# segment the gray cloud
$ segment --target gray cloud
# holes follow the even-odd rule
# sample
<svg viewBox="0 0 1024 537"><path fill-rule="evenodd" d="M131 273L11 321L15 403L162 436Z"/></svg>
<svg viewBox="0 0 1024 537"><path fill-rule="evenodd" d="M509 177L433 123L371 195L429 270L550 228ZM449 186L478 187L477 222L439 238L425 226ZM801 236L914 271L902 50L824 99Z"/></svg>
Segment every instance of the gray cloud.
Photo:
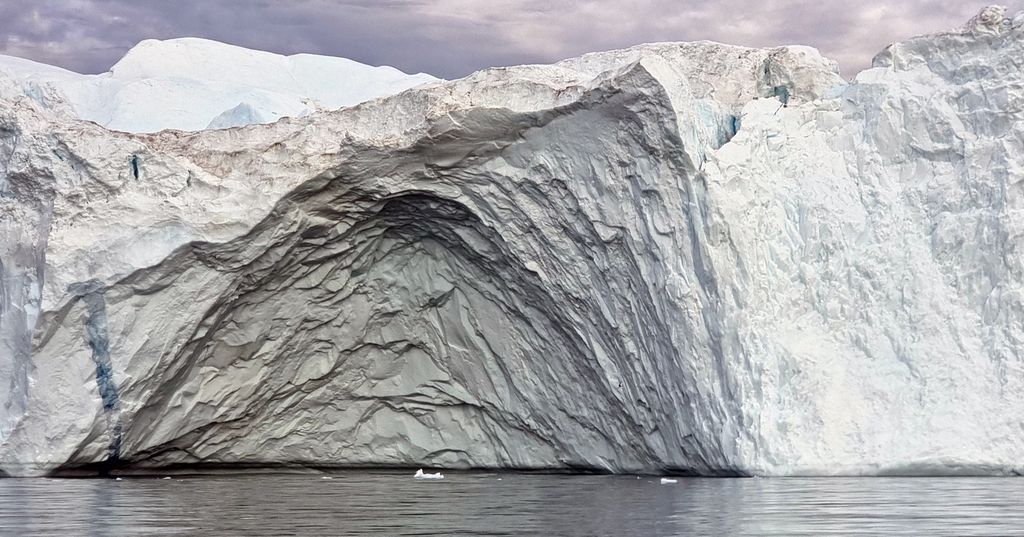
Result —
<svg viewBox="0 0 1024 537"><path fill-rule="evenodd" d="M90 73L105 71L132 46L142 39L196 36L287 54L305 52L342 56L366 63L392 65L409 72L426 72L451 79L488 66L554 61L590 51L612 49L649 41L681 41L705 39L747 46L808 44L838 61L848 77L868 65L870 58L888 43L914 35L940 31L961 25L985 5L961 0L866 0L859 2L776 0L731 0L720 2L701 0L577 0L295 0L284 2L265 0L214 0L192 1L138 0L6 0L0 6L0 52ZM1012 13L1024 8L1024 0L1005 1Z"/></svg>

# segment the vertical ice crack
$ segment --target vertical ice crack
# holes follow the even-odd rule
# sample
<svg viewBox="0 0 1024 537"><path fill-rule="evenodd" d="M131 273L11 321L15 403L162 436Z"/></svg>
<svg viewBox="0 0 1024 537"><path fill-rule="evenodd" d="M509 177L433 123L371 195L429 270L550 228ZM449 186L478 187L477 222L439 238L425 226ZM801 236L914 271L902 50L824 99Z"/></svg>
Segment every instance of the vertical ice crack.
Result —
<svg viewBox="0 0 1024 537"><path fill-rule="evenodd" d="M123 429L119 391L114 377L110 351L106 305L101 283L95 279L72 286L72 291L79 295L86 306L87 316L84 327L86 339L92 351L91 356L96 368L95 377L111 439L108 449L108 462L117 461L120 456Z"/></svg>

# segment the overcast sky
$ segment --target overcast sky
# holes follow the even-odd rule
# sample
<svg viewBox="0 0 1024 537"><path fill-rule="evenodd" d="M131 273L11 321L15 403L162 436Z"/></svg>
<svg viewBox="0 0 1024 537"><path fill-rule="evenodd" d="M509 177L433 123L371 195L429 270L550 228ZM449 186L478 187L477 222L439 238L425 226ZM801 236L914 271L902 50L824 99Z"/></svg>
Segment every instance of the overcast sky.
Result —
<svg viewBox="0 0 1024 537"><path fill-rule="evenodd" d="M456 78L488 66L548 62L591 51L620 48L643 42L706 39L747 46L810 44L839 62L844 75L851 76L868 65L872 56L893 40L960 26L989 2L967 0L734 0L719 2L708 0L88 0L0 0L0 53L24 57L86 73L104 72L140 39L196 36L284 54L307 52L346 57L373 65L392 65L408 72L426 72L446 78ZM1024 8L1024 0L1003 1L1012 13Z"/></svg>

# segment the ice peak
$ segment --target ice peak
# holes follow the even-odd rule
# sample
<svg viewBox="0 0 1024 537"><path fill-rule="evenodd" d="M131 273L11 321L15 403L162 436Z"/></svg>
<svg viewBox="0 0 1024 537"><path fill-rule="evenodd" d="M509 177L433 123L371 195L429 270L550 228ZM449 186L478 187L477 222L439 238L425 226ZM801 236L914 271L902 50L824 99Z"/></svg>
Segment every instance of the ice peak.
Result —
<svg viewBox="0 0 1024 537"><path fill-rule="evenodd" d="M994 48L1000 47L999 41L1021 39L1024 28L1024 11L1008 19L1005 6L993 5L983 9L962 26L948 31L914 37L889 45L873 59L872 66L904 71L924 66L935 74L944 77L957 76L953 65L961 69L966 65L976 65L980 68L986 63ZM960 58L956 63L952 58Z"/></svg>
<svg viewBox="0 0 1024 537"><path fill-rule="evenodd" d="M982 9L979 13L969 20L964 29L968 31L976 31L990 33L999 33L1004 25L1009 23L1009 19L1005 18L1006 7L1001 5L991 5Z"/></svg>
<svg viewBox="0 0 1024 537"><path fill-rule="evenodd" d="M243 47L196 37L184 37L163 40L153 39L146 39L139 42L111 67L110 72L120 78L144 78L148 76L172 76L185 74L194 75L196 68L208 64L226 60L242 63L256 61L280 61L284 57L274 53L247 49ZM215 70L209 73L217 79L226 77L223 72Z"/></svg>

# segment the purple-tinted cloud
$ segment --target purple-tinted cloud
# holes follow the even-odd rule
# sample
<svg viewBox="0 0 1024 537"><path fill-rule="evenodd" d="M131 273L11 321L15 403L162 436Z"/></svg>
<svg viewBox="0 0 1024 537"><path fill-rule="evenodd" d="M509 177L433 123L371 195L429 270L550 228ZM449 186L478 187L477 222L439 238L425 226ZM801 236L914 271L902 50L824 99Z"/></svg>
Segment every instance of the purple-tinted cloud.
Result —
<svg viewBox="0 0 1024 537"><path fill-rule="evenodd" d="M555 0L294 0L287 2L264 0L214 0L171 2L160 0L7 0L0 5L0 52L62 66L80 72L103 72L141 39L197 36L285 54L307 52L348 57L365 63L393 65L408 72L426 72L451 79L488 66L552 61L594 50L619 48L643 42L709 40L749 46L808 44L837 60L847 76L867 66L872 56L892 41L960 26L985 5L959 0L866 0L859 2L776 0L731 0L717 3L704 0L585 0L566 2ZM1024 0L1005 1L1012 13L1024 8Z"/></svg>

